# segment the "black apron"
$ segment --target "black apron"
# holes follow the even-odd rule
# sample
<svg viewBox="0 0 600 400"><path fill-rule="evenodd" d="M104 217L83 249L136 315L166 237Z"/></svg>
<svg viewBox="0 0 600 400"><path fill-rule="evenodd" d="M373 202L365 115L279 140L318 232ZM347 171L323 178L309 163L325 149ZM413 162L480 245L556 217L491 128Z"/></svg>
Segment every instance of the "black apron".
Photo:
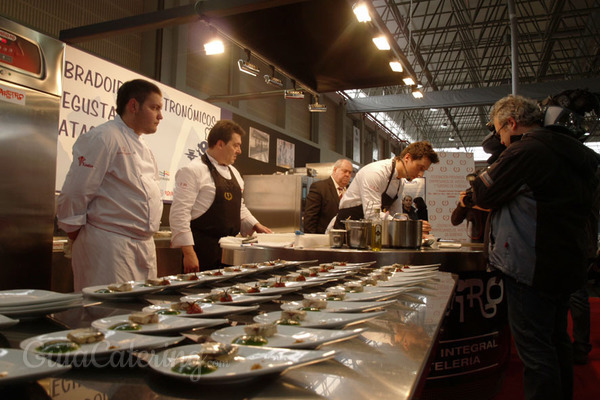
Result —
<svg viewBox="0 0 600 400"><path fill-rule="evenodd" d="M229 170L232 178L228 180L221 176L205 154L200 158L208 167L216 187L214 201L208 210L201 216L191 221L190 225L194 241L194 249L199 260L200 270L212 269L221 265L221 259L222 251L218 243L221 237L237 235L240 231L240 215L242 196L242 191L230 167Z"/></svg>
<svg viewBox="0 0 600 400"><path fill-rule="evenodd" d="M338 212L333 228L336 229L346 229L343 221L347 219L354 220L359 220L364 218L364 213L362 204L360 204L355 206L341 209ZM392 204L398 197L398 192L393 198L388 195L387 191L396 171L395 167L396 163L396 160L393 160L392 165L392 170L387 184L385 189L381 196L381 208L383 212L387 211Z"/></svg>

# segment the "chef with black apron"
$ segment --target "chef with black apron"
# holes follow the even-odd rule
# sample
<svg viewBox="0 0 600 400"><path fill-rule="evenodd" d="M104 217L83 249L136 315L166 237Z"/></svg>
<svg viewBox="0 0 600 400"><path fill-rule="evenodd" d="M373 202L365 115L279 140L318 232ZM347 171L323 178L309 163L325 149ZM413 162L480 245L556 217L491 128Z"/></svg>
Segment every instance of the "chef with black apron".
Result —
<svg viewBox="0 0 600 400"><path fill-rule="evenodd" d="M374 162L367 165L359 170L340 202L340 209L333 225L334 229L346 229L342 221L347 219L356 220L370 217L371 210L379 208L384 212L388 210L402 192L403 184L403 179L410 181L415 178L422 177L431 164L439 162L439 157L428 142L414 142L403 150L400 155L393 158ZM424 222L422 231L430 231L430 225Z"/></svg>
<svg viewBox="0 0 600 400"><path fill-rule="evenodd" d="M226 236L234 236L238 233L249 234L254 231L260 233L271 233L270 229L259 223L245 206L242 197L244 183L238 171L232 165L241 151L242 136L246 134L243 129L233 121L221 120L214 125L208 136L208 149L201 157L195 159L177 172L172 206L170 212L170 224L172 232L171 247L182 248L184 269L185 273L215 268L221 266L221 249L219 245L219 239Z"/></svg>

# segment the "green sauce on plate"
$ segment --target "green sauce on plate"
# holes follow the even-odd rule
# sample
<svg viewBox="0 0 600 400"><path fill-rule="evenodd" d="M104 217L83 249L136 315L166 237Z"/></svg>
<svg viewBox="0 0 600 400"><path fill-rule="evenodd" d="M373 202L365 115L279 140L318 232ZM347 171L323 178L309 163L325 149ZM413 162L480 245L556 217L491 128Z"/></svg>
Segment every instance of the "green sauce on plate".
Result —
<svg viewBox="0 0 600 400"><path fill-rule="evenodd" d="M211 363L207 363L199 360L197 361L188 361L180 362L174 365L171 369L172 372L188 375L203 375L211 373L217 370L219 368Z"/></svg>
<svg viewBox="0 0 600 400"><path fill-rule="evenodd" d="M134 331L141 330L142 327L138 324L129 322L121 322L116 324L109 327L109 329L119 331Z"/></svg>
<svg viewBox="0 0 600 400"><path fill-rule="evenodd" d="M256 335L244 335L234 339L231 343L235 344L253 346L263 346L268 344L268 340L262 336Z"/></svg>
<svg viewBox="0 0 600 400"><path fill-rule="evenodd" d="M62 354L74 351L79 349L80 347L78 344L67 340L55 340L43 344L37 347L36 351L45 353L58 354Z"/></svg>

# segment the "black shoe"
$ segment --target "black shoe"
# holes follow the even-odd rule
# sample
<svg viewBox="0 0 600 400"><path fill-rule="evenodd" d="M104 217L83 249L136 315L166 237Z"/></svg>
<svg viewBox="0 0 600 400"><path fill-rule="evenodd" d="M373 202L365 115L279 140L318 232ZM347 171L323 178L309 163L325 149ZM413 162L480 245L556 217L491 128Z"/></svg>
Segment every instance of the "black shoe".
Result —
<svg viewBox="0 0 600 400"><path fill-rule="evenodd" d="M588 355L583 353L575 353L573 356L573 364L578 365L586 365L588 362Z"/></svg>

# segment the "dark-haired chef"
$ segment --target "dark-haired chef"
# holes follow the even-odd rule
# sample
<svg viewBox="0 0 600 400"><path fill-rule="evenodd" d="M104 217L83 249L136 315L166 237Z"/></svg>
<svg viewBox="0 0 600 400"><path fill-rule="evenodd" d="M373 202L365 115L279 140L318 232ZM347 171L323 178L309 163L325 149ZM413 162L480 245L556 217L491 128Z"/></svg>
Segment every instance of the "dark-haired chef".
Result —
<svg viewBox="0 0 600 400"><path fill-rule="evenodd" d="M241 152L242 136L246 135L242 127L230 120L221 120L214 125L208 134L208 149L200 158L196 158L176 173L173 201L170 212L170 224L172 232L171 248L182 248L184 269L186 273L220 267L222 251L218 242L221 237L234 236L240 232L245 235L253 232L262 233L272 233L270 229L259 223L246 207L242 198L244 183L237 169L232 165Z"/></svg>
<svg viewBox="0 0 600 400"><path fill-rule="evenodd" d="M397 156L393 158L374 162L360 169L341 200L338 214L333 228L340 229L344 228L343 220L347 219L358 220L369 216L374 207L384 211L388 210L397 199L403 188L403 179L410 181L415 178L421 177L431 164L439 162L439 158L429 142L423 141L410 144ZM430 225L424 220L423 225L423 232L430 230Z"/></svg>
<svg viewBox="0 0 600 400"><path fill-rule="evenodd" d="M157 261L153 234L158 230L163 207L158 179L158 169L153 153L144 141L144 135L155 133L162 118L163 97L160 90L153 82L137 79L125 83L118 89L115 118L96 127L78 138L73 147L73 160L57 202L57 215L59 227L64 230L72 241L72 264L75 292L91 286L154 278L157 274Z"/></svg>

